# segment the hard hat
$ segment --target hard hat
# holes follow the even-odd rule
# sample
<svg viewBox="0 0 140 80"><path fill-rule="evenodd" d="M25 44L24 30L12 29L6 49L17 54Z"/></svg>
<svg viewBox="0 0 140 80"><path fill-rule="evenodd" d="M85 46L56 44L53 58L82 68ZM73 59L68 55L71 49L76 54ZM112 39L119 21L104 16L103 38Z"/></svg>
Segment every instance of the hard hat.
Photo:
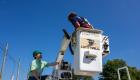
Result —
<svg viewBox="0 0 140 80"><path fill-rule="evenodd" d="M34 58L37 54L41 54L43 53L37 50L36 50L34 51L33 52L33 56Z"/></svg>

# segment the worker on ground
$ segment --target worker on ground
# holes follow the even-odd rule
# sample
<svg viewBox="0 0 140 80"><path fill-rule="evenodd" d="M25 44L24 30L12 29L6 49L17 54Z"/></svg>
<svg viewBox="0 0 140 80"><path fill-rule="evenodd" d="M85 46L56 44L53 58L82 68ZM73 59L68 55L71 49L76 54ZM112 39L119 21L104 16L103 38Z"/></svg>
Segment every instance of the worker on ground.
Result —
<svg viewBox="0 0 140 80"><path fill-rule="evenodd" d="M28 80L46 80L44 79L48 76L43 76L41 75L43 71L43 70L45 67L54 66L60 63L58 62L49 63L47 62L42 60L42 52L38 51L34 51L33 54L34 59L31 64L30 71L28 76Z"/></svg>
<svg viewBox="0 0 140 80"><path fill-rule="evenodd" d="M87 19L79 16L75 13L73 12L71 12L68 16L68 20L72 23L75 28L75 30L81 27L87 29L92 29L92 25L89 23Z"/></svg>

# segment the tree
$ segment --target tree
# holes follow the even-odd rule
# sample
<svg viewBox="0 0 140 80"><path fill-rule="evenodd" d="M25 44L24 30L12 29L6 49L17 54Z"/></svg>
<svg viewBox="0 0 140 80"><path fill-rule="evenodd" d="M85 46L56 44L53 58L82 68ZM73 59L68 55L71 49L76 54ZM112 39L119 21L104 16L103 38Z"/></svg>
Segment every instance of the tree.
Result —
<svg viewBox="0 0 140 80"><path fill-rule="evenodd" d="M129 70L131 77L132 80L140 80L140 70L139 70L135 67L129 67Z"/></svg>
<svg viewBox="0 0 140 80"><path fill-rule="evenodd" d="M121 59L116 59L112 60L108 60L106 64L103 65L103 71L100 75L99 80L118 80L117 69L125 66L128 66L131 78L133 80L140 80L140 71L134 67L131 67L127 65L125 61ZM121 80L128 80L128 77L126 73L126 70L121 70L120 72L121 76Z"/></svg>

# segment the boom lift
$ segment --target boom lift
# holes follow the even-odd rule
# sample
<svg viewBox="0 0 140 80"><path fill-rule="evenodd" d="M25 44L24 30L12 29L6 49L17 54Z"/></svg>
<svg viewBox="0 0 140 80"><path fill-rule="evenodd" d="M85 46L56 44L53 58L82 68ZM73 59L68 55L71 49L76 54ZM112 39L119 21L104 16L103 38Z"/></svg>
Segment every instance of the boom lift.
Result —
<svg viewBox="0 0 140 80"><path fill-rule="evenodd" d="M60 50L56 59L56 61L62 61L60 65L55 66L52 76L53 76L52 79L55 80L71 80L72 78L72 70L71 65L67 62L64 63L63 59L65 54L65 52L68 47L69 46L73 56L74 56L74 58L73 71L74 75L93 76L94 76L98 73L102 72L102 58L109 54L110 50L109 49L109 38L107 36L103 35L103 31L98 29L91 29L79 28L75 31L74 31L72 35L70 37L68 34L65 29L64 31L63 29L64 35L60 49ZM64 67L69 67L69 69L63 69L62 70L62 65L66 65L64 64L68 63L66 64L70 66L63 66Z"/></svg>

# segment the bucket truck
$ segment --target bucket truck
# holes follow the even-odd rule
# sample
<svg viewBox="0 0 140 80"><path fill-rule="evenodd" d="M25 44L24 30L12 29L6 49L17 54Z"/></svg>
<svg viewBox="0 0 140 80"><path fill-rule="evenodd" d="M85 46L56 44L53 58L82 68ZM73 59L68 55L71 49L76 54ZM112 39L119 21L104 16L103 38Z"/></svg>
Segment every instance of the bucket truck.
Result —
<svg viewBox="0 0 140 80"><path fill-rule="evenodd" d="M55 67L53 71L52 78L54 80L71 80L72 78L72 73L74 73L74 75L92 76L94 76L98 73L102 72L102 58L109 54L110 53L109 46L109 40L108 36L103 35L103 31L98 29L91 29L79 28L73 32L71 36L64 30L63 29L64 35L60 49L57 56L56 61L62 61L60 65L55 66ZM73 71L72 69L68 62L64 62L63 60L65 53L65 52L68 47L70 47L70 49L74 58ZM62 70L62 64L65 69L63 68ZM68 67L70 68L65 68Z"/></svg>

